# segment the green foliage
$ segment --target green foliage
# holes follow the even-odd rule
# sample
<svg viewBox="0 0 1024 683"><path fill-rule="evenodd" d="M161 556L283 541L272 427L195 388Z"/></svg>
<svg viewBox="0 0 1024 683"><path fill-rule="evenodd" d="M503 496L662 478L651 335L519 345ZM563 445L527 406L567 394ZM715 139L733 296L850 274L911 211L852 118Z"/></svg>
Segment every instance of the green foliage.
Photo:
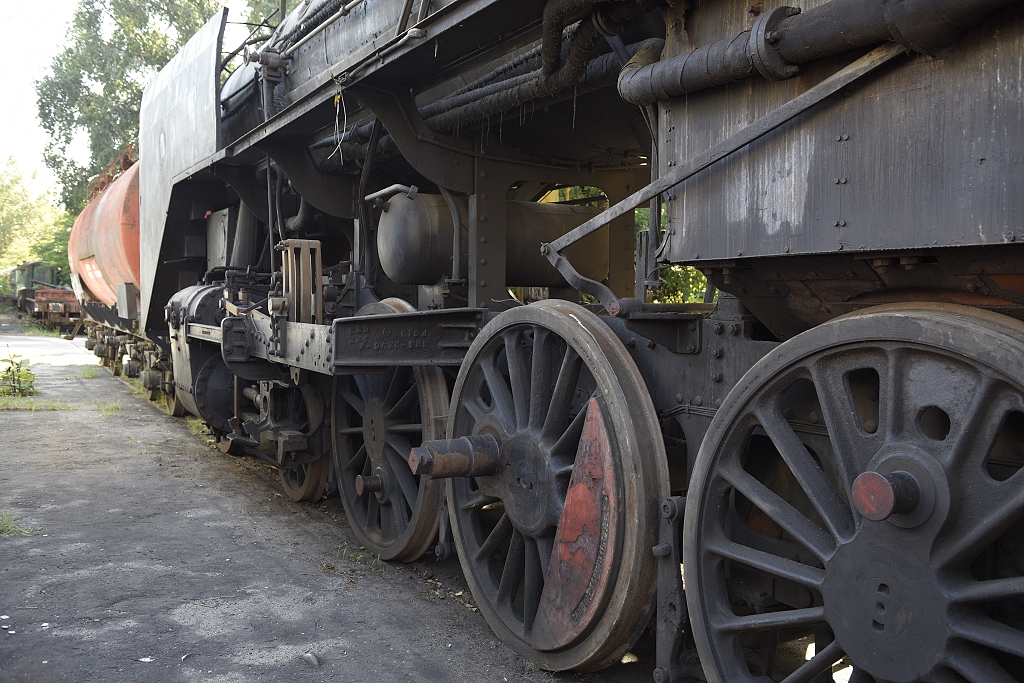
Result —
<svg viewBox="0 0 1024 683"><path fill-rule="evenodd" d="M34 395L34 374L29 368L29 360L23 358L17 354L10 354L5 358L0 358L0 396L6 396L21 397Z"/></svg>
<svg viewBox="0 0 1024 683"><path fill-rule="evenodd" d="M653 303L703 303L708 282L702 272L691 266L683 266L673 265L660 268L660 277L664 285L651 290Z"/></svg>
<svg viewBox="0 0 1024 683"><path fill-rule="evenodd" d="M46 165L54 171L62 188L61 199L68 210L76 215L84 207L89 180L108 165L127 144L137 139L140 103L145 84L215 12L220 4L219 0L80 0L69 26L65 49L53 58L49 74L36 83L38 113L41 124L51 138L45 153ZM66 152L78 134L87 135L91 160L83 167Z"/></svg>
<svg viewBox="0 0 1024 683"><path fill-rule="evenodd" d="M0 537L17 536L24 537L30 535L30 530L22 527L18 519L10 510L0 511Z"/></svg>
<svg viewBox="0 0 1024 683"><path fill-rule="evenodd" d="M68 271L66 251L67 235L70 229L71 220L66 213L59 211L46 195L33 195L28 186L29 178L22 173L14 159L10 158L6 162L0 177L0 268L6 269L14 267L26 261L49 260L57 267L63 277L67 278Z"/></svg>

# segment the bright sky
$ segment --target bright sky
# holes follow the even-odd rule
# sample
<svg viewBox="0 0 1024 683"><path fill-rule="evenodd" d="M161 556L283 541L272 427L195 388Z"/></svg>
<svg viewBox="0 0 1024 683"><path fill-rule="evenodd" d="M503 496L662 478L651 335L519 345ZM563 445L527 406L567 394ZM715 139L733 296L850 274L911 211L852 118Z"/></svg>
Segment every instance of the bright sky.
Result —
<svg viewBox="0 0 1024 683"><path fill-rule="evenodd" d="M78 0L44 0L37 2L18 0L0 0L0 25L7 27L4 45L6 54L17 55L16 66L5 70L4 102L0 109L0 165L13 156L26 174L35 172L37 176L31 188L38 193L52 190L56 194L55 176L44 166L43 157L47 136L38 123L34 83L48 73L53 58L63 47L68 26ZM75 141L71 154L84 163L88 160L87 140ZM240 18L239 9L244 6L244 0L228 0L224 3L233 9L228 18Z"/></svg>
<svg viewBox="0 0 1024 683"><path fill-rule="evenodd" d="M67 26L78 0L44 0L40 3L15 0L1 0L0 5L0 25L9 27L6 38L8 54L20 55L16 68L7 69L5 103L0 109L0 164L12 155L25 173L37 172L37 178L33 188L37 193L56 187L54 178L43 162L43 151L48 138L37 121L34 82L42 78L47 71L52 60L64 43Z"/></svg>

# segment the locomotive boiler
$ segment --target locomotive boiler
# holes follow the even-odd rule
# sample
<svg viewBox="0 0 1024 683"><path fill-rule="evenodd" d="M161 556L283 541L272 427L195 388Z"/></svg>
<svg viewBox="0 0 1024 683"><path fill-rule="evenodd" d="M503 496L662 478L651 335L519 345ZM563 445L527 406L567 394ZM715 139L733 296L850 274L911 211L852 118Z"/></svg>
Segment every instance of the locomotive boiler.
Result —
<svg viewBox="0 0 1024 683"><path fill-rule="evenodd" d="M650 624L657 638L656 681L1024 682L1024 216L1023 17L1011 0L806 0L797 6L746 0L304 0L266 36L231 51L222 45L227 10L215 16L145 88L140 123L138 270L88 288L109 307L139 303L131 334L146 340L139 369L173 396L172 407L204 418L227 453L258 453L277 467L292 498L316 499L333 479L354 532L369 551L391 561L457 553L479 610L502 641L548 670L596 670L620 659ZM703 303L654 303L665 268L698 267L710 282Z"/></svg>

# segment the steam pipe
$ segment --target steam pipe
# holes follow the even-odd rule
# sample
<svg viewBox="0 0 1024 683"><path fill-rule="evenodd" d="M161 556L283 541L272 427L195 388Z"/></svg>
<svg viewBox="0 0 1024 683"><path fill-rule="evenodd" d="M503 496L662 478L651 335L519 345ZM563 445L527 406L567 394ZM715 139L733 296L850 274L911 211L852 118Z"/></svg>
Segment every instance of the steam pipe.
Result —
<svg viewBox="0 0 1024 683"><path fill-rule="evenodd" d="M618 80L619 94L629 103L645 105L715 86L741 80L758 73L771 80L782 80L795 76L801 64L887 41L896 41L910 50L933 54L955 40L964 29L978 22L992 10L1011 4L1017 0L907 0L897 3L880 0L833 0L805 12L793 7L777 7L759 16L752 29L664 61L650 49L642 50L623 67Z"/></svg>

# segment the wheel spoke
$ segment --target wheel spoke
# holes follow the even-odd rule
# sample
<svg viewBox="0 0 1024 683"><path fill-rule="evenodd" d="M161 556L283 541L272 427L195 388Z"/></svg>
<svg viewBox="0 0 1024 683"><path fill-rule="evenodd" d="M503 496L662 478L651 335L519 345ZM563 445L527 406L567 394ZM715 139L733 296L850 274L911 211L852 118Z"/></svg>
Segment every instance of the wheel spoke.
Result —
<svg viewBox="0 0 1024 683"><path fill-rule="evenodd" d="M336 433L340 435L362 435L363 431L363 427L349 427L345 428L340 428L336 430Z"/></svg>
<svg viewBox="0 0 1024 683"><path fill-rule="evenodd" d="M781 683L808 683L818 675L831 670L832 666L846 655L837 642L835 640L784 679Z"/></svg>
<svg viewBox="0 0 1024 683"><path fill-rule="evenodd" d="M404 435L394 433L389 429L385 434L385 444L396 451L399 455L406 463L405 470L409 469L407 462L408 457L412 449L412 445Z"/></svg>
<svg viewBox="0 0 1024 683"><path fill-rule="evenodd" d="M711 625L715 630L726 633L739 633L763 631L778 628L785 628L807 626L823 623L827 623L824 606L764 613L746 616L710 617Z"/></svg>
<svg viewBox="0 0 1024 683"><path fill-rule="evenodd" d="M880 421L884 419L885 424L884 429L880 424L878 431L886 435L886 441L904 441L905 417L905 406L902 399L906 396L904 384L906 378L904 374L905 349L900 347L888 350L888 366L886 374L880 377L879 404Z"/></svg>
<svg viewBox="0 0 1024 683"><path fill-rule="evenodd" d="M516 594L523 578L525 565L525 541L523 536L520 532L513 530L511 536L511 540L502 572L497 593L497 601L499 605L506 605L511 609Z"/></svg>
<svg viewBox="0 0 1024 683"><path fill-rule="evenodd" d="M839 495L786 420L782 418L775 409L762 406L756 413L761 425L789 467L790 471L805 492L831 533L837 540L844 541L852 537L854 530L854 523L850 507Z"/></svg>
<svg viewBox="0 0 1024 683"><path fill-rule="evenodd" d="M339 393L344 400L351 405L361 417L365 411L365 402L361 396L352 391L351 385L345 381L340 388Z"/></svg>
<svg viewBox="0 0 1024 683"><path fill-rule="evenodd" d="M970 648L960 648L950 654L949 661L949 666L971 683L1018 683L1015 678L1008 674L1000 664L987 652L972 647Z"/></svg>
<svg viewBox="0 0 1024 683"><path fill-rule="evenodd" d="M967 414L967 421L962 427L956 442L951 450L950 461L961 473L970 473L982 467L992 448L1007 415L1020 405L1016 396L1005 390L1005 385L996 379L986 375Z"/></svg>
<svg viewBox="0 0 1024 683"><path fill-rule="evenodd" d="M367 458L367 453L365 444L361 444L359 448L347 462L341 462L341 468L346 471L360 471Z"/></svg>
<svg viewBox="0 0 1024 683"><path fill-rule="evenodd" d="M380 504L375 494L370 494L366 496L367 504L367 515L366 526L368 530L376 529L382 531L381 517L380 512Z"/></svg>
<svg viewBox="0 0 1024 683"><path fill-rule="evenodd" d="M402 433L421 434L423 430L423 425L418 423L416 424L400 424L390 425L387 427L388 431L396 433Z"/></svg>
<svg viewBox="0 0 1024 683"><path fill-rule="evenodd" d="M510 382L517 426L521 428L526 427L529 421L530 403L531 375L522 341L522 331L517 328L505 332L503 336L508 364Z"/></svg>
<svg viewBox="0 0 1024 683"><path fill-rule="evenodd" d="M813 567L730 541L716 533L714 538L709 537L705 543L706 550L721 557L729 559L811 588L819 589L824 581L824 570Z"/></svg>
<svg viewBox="0 0 1024 683"><path fill-rule="evenodd" d="M836 551L836 541L826 532L808 519L795 508L748 473L738 468L729 468L721 474L727 481L771 519L823 562L827 562Z"/></svg>
<svg viewBox="0 0 1024 683"><path fill-rule="evenodd" d="M541 575L546 577L553 548L554 540L554 536L542 536L535 539L538 547L539 558L541 563Z"/></svg>
<svg viewBox="0 0 1024 683"><path fill-rule="evenodd" d="M956 540L941 553L940 562L945 564L972 559L1001 535L1024 514L1024 487L1019 486L1022 471L996 488L1001 492L1006 490L1007 496L989 495L985 496L986 500L977 500L977 494L969 501L965 501L964 508L960 514L960 519L967 519L968 523L957 525L964 530L962 534L950 533ZM999 507L994 510L978 509L992 507L994 502ZM971 525L968 520L977 520Z"/></svg>
<svg viewBox="0 0 1024 683"><path fill-rule="evenodd" d="M525 569L524 606L524 630L526 634L530 633L535 620L544 585L544 573L537 542L532 538L525 538Z"/></svg>
<svg viewBox="0 0 1024 683"><path fill-rule="evenodd" d="M396 451L385 449L386 464L390 472L389 478L396 481L410 509L415 510L418 493L418 485L405 459Z"/></svg>
<svg viewBox="0 0 1024 683"><path fill-rule="evenodd" d="M541 440L546 441L551 441L556 439L563 433L563 429L580 375L583 365L582 359L571 347L567 347L561 363L555 385L541 432Z"/></svg>
<svg viewBox="0 0 1024 683"><path fill-rule="evenodd" d="M529 425L531 429L541 429L549 407L551 388L551 373L552 347L557 338L543 327L534 326L534 341L531 362L531 377L530 381L531 389Z"/></svg>
<svg viewBox="0 0 1024 683"><path fill-rule="evenodd" d="M1024 658L1024 632L1011 627L979 614L972 614L951 622L954 632L963 639L1022 658Z"/></svg>
<svg viewBox="0 0 1024 683"><path fill-rule="evenodd" d="M394 523L394 535L388 538L397 539L402 535L408 527L410 520L410 508L414 509L414 505L407 506L403 500L397 500L391 497L389 501L392 514L391 516Z"/></svg>
<svg viewBox="0 0 1024 683"><path fill-rule="evenodd" d="M845 377L845 368L838 368L827 365L828 359L814 364L811 368L811 373L823 419L828 431L834 453L839 462L838 469L843 478L844 489L850 489L857 476L864 471L871 457L878 447L880 439L877 429L874 435L863 431L856 410L849 397Z"/></svg>
<svg viewBox="0 0 1024 683"><path fill-rule="evenodd" d="M474 396L476 397L468 398L460 403L457 408L460 409L465 409L472 421L476 421L488 411L488 407L484 404L479 396Z"/></svg>
<svg viewBox="0 0 1024 683"><path fill-rule="evenodd" d="M489 559L498 551L505 548L506 544L513 535L513 528L511 520L507 514L503 514L496 525L474 555L474 560L478 562L485 561Z"/></svg>
<svg viewBox="0 0 1024 683"><path fill-rule="evenodd" d="M391 374L390 380L386 383L387 387L386 393L383 399L383 404L385 407L395 405L403 395L407 394L410 390L415 391L415 383L410 388L409 379L413 368L406 366L400 366L395 368Z"/></svg>
<svg viewBox="0 0 1024 683"><path fill-rule="evenodd" d="M512 393L502 374L498 369L495 356L481 359L481 368L492 399L492 405L503 425L510 433L514 433L516 421L516 412Z"/></svg>
<svg viewBox="0 0 1024 683"><path fill-rule="evenodd" d="M1007 599L1024 598L1024 576L1017 576L1008 578L976 582L971 583L955 591L954 601L968 603L993 601Z"/></svg>
<svg viewBox="0 0 1024 683"><path fill-rule="evenodd" d="M550 452L553 457L561 456L571 458L575 456L580 442L588 411L589 402L583 406L583 407L551 448Z"/></svg>
<svg viewBox="0 0 1024 683"><path fill-rule="evenodd" d="M385 417L389 419L396 419L405 418L411 408L418 398L418 387L414 384L408 388L392 406L384 411Z"/></svg>

